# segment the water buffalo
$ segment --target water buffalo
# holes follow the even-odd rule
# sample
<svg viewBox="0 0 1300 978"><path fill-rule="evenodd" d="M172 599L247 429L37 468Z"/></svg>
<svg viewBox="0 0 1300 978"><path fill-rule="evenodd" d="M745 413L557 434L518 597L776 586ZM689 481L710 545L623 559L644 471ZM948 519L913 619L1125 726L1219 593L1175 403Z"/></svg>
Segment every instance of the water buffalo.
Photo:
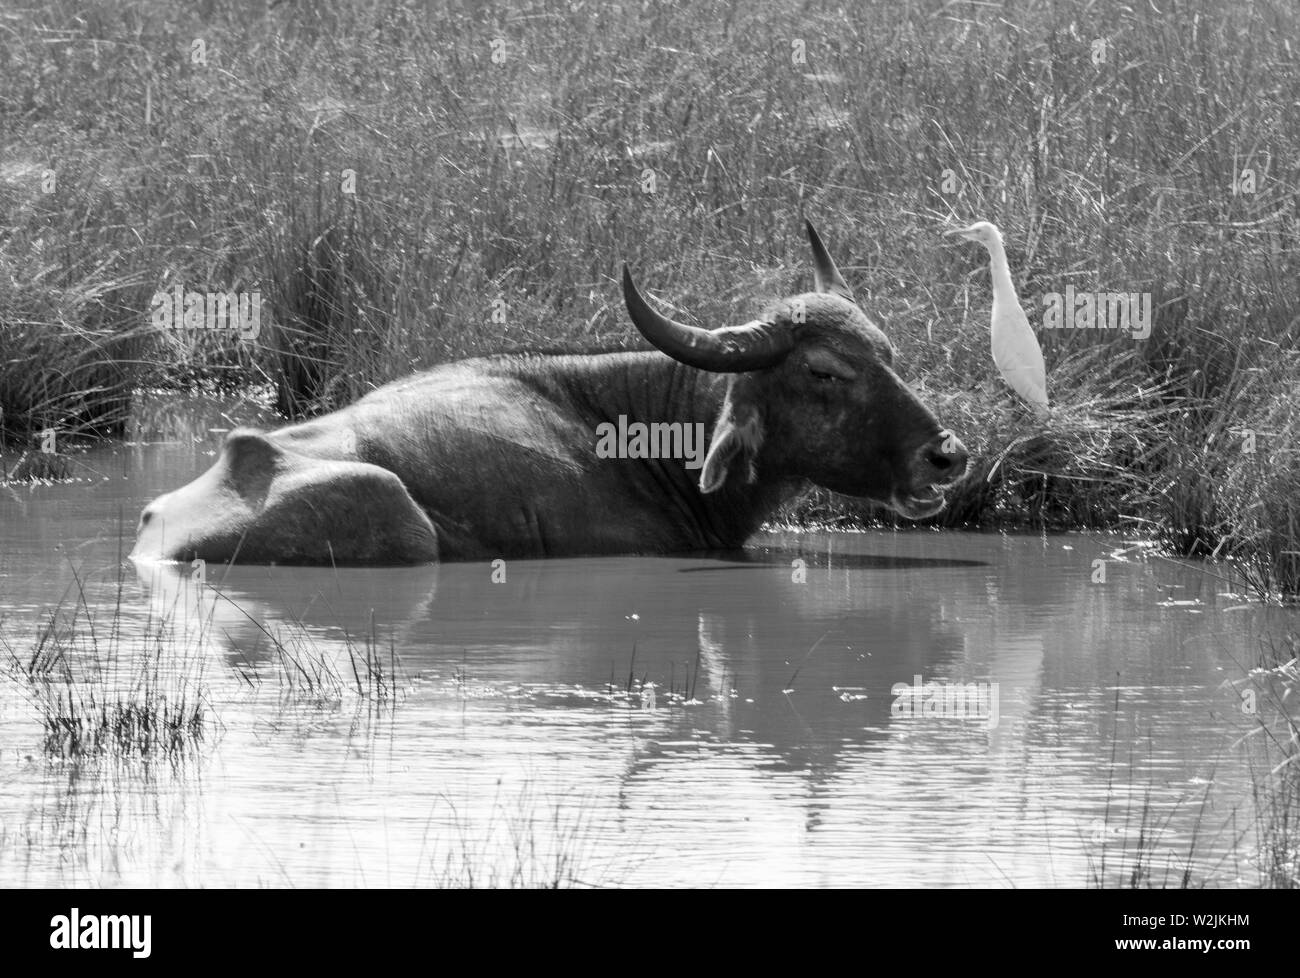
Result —
<svg viewBox="0 0 1300 978"><path fill-rule="evenodd" d="M588 355L487 357L445 364L377 389L353 404L320 418L265 433L242 427L229 433L217 462L194 482L154 500L143 512L133 557L295 564L404 564L446 560L725 549L741 545L778 506L808 482L889 505L907 518L924 518L943 508L943 489L966 470L966 451L892 370L892 345L857 302L810 223L816 291L781 300L753 323L709 330L674 322L651 309L624 268L624 298L632 322L659 351ZM691 455L690 432L709 433L707 452Z"/></svg>

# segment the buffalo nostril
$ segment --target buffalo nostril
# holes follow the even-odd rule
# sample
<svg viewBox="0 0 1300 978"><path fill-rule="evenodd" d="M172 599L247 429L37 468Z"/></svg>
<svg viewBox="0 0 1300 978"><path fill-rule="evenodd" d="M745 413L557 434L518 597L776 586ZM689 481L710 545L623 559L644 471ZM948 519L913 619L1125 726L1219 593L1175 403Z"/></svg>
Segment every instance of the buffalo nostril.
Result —
<svg viewBox="0 0 1300 978"><path fill-rule="evenodd" d="M965 448L955 437L945 434L937 442L931 444L925 454L926 461L935 473L947 477L954 478L964 471L968 458Z"/></svg>

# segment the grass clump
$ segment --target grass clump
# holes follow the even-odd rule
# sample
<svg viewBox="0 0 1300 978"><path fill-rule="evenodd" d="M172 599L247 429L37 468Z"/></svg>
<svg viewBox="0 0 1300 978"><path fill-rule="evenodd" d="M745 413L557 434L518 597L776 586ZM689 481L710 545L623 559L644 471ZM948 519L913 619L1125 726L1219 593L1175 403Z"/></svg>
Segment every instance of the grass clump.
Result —
<svg viewBox="0 0 1300 978"><path fill-rule="evenodd" d="M66 617L56 608L28 651L22 654L0 636L7 657L6 672L21 687L34 707L43 735L43 752L52 759L166 760L178 764L200 751L215 730L216 722L202 677L202 667L176 651L166 624L157 624L151 638L133 644L123 636L115 619L106 636L98 633L83 592L77 609Z"/></svg>
<svg viewBox="0 0 1300 978"><path fill-rule="evenodd" d="M1300 889L1300 722L1300 635L1266 636L1261 642L1258 660L1241 678L1224 684L1229 725L1236 717L1239 733L1231 747L1245 752L1250 789L1224 811L1212 796L1216 789L1212 768L1201 786L1189 790L1161 813L1153 800L1153 785L1149 783L1137 798L1132 784L1122 800L1114 782L1118 736L1113 739L1105 814L1088 850L1088 885L1095 888L1197 888L1224 883L1219 877L1229 858L1233 858L1231 885L1276 889ZM1170 824L1189 804L1195 806L1195 815L1185 851L1176 852L1169 848ZM1229 854L1212 861L1203 853L1207 841L1227 835ZM1246 850L1245 866L1235 863L1236 853Z"/></svg>
<svg viewBox="0 0 1300 978"><path fill-rule="evenodd" d="M592 864L586 853L591 814L586 807L560 797L539 796L538 788L530 782L520 787L512 797L503 797L499 790L488 813L477 813L471 817L462 812L451 798L444 795L431 812L418 862L422 869L414 885L461 889L565 889L612 885ZM437 843L430 844L428 834L436 823L439 829Z"/></svg>
<svg viewBox="0 0 1300 978"><path fill-rule="evenodd" d="M349 695L368 705L393 705L399 701L408 684L403 673L395 642L391 637L387 649L382 647L372 611L369 632L357 640L345 628L343 634L343 661L320 644L304 624L297 622L276 626L255 620L259 641L247 649L240 649L240 658L233 663L241 679L249 688L261 690L268 683L267 668L254 660L269 661L271 677L282 696L291 701L338 706ZM265 639L269 649L262 647L260 639Z"/></svg>

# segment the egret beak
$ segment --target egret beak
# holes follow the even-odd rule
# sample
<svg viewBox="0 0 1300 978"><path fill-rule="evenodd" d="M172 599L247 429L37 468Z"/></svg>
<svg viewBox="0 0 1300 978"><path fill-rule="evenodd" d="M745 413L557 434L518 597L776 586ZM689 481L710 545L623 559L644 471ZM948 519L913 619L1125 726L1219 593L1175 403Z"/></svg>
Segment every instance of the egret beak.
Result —
<svg viewBox="0 0 1300 978"><path fill-rule="evenodd" d="M974 225L965 228L951 229L944 232L944 236L953 236L955 235L965 237L969 236L974 230Z"/></svg>

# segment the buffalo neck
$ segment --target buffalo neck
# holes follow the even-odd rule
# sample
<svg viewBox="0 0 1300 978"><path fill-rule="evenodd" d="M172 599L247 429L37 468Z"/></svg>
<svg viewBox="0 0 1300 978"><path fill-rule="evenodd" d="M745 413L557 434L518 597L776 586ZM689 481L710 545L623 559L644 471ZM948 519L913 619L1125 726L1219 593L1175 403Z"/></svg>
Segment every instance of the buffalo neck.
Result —
<svg viewBox="0 0 1300 978"><path fill-rule="evenodd" d="M565 394L572 405L594 429L604 422L618 426L620 416L630 421L703 424L703 452L711 442L723 407L729 376L692 368L659 353L613 353L593 357L561 357L556 374L564 379ZM756 480L749 482L744 462L738 462L720 489L706 495L698 487L703 468L688 469L680 459L637 459L621 463L639 467L636 479L655 493L669 513L693 527L701 548L727 548L740 546L798 488L799 480L765 467L762 452L755 462Z"/></svg>

